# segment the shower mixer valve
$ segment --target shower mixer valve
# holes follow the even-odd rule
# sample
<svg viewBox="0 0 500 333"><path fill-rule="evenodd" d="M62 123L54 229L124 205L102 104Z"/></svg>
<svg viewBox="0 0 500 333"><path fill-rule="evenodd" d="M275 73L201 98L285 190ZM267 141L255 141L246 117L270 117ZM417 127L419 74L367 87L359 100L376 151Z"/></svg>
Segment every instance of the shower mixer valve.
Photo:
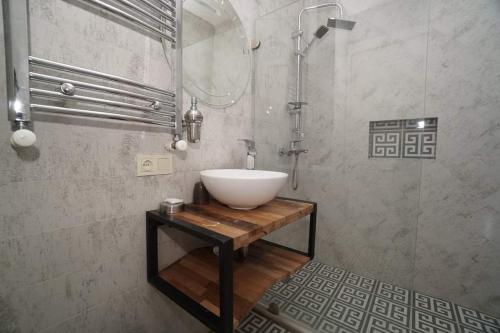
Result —
<svg viewBox="0 0 500 333"><path fill-rule="evenodd" d="M290 144L290 149L280 148L279 152L280 156L285 156L283 155L289 156L296 155L296 156L301 154L302 153L308 153L308 149L304 149L300 148L300 142L302 141L297 140L295 141L291 141Z"/></svg>

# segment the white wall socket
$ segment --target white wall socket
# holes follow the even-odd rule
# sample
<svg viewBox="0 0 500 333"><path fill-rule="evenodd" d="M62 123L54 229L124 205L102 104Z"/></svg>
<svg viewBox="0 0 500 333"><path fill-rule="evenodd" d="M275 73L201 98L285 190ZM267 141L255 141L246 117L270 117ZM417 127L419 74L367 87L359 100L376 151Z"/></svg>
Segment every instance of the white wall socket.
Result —
<svg viewBox="0 0 500 333"><path fill-rule="evenodd" d="M141 176L160 175L170 174L173 172L172 159L172 155L136 155L137 171L137 176Z"/></svg>

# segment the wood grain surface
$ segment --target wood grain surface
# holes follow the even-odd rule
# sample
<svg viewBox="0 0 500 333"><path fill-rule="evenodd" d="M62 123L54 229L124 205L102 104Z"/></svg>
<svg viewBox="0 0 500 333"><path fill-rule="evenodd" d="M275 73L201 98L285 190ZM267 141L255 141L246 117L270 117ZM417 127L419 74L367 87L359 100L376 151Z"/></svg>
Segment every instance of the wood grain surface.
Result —
<svg viewBox="0 0 500 333"><path fill-rule="evenodd" d="M234 239L233 240L235 250L248 245L253 242L280 228L296 221L312 213L314 208L313 204L282 199L274 199L268 203L252 210L238 210L232 209L215 201L211 201L209 205L186 205L186 210L174 215L175 219L202 227Z"/></svg>
<svg viewBox="0 0 500 333"><path fill-rule="evenodd" d="M272 284L289 276L311 260L306 256L288 250L273 246L263 241L256 241L250 245L248 256L244 262L233 261L234 284L234 327L236 327ZM211 248L200 248L192 251L184 257L160 272L159 276L193 299L215 315L219 315L219 290L218 257L214 255Z"/></svg>

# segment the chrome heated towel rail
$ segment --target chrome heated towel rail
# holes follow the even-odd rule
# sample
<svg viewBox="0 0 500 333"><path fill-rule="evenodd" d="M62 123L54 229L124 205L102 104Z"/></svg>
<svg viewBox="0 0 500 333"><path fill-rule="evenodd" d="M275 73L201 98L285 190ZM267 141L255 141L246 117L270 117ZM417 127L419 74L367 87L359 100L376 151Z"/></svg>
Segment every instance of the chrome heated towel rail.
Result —
<svg viewBox="0 0 500 333"><path fill-rule="evenodd" d="M12 143L18 146L31 146L36 138L31 131L32 112L56 113L69 115L112 119L156 125L171 129L177 137L182 136L182 129L180 121L182 98L182 79L181 70L175 67L176 79L175 91L160 89L148 84L113 75L36 57L30 56L28 0L3 0L7 80L8 106L8 118L12 123L13 130ZM176 34L181 32L181 20L177 18L182 11L182 1L164 0L115 0L111 1L95 0L79 0L110 14L126 20L161 41L168 41L176 51L177 64L181 64L182 50Z"/></svg>

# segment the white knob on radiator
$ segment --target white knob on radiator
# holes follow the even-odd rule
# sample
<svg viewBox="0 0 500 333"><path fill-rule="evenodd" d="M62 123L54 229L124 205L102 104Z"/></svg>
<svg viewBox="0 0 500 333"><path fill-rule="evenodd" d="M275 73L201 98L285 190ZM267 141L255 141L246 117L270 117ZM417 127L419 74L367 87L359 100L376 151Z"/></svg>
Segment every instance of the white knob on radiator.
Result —
<svg viewBox="0 0 500 333"><path fill-rule="evenodd" d="M188 146L187 142L184 140L180 140L175 143L175 149L179 151L186 151Z"/></svg>
<svg viewBox="0 0 500 333"><path fill-rule="evenodd" d="M12 145L13 146L17 148L23 148L32 146L36 141L36 137L35 133L27 129L20 129L13 132L13 133L10 140Z"/></svg>

